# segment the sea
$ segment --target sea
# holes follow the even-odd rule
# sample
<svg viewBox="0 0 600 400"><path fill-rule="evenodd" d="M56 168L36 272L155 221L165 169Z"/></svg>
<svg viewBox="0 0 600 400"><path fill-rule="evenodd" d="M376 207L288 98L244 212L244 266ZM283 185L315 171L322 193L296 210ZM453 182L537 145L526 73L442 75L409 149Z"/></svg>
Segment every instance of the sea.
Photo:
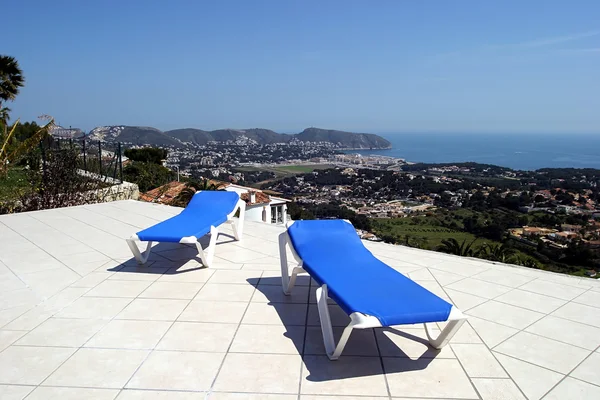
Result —
<svg viewBox="0 0 600 400"><path fill-rule="evenodd" d="M392 142L392 148L387 150L371 150L347 151L347 153L358 153L364 155L381 155L404 159L410 162L436 163L471 162L490 164L521 170L534 170L542 168L600 168L600 134L539 134L459 133L384 133L379 135Z"/></svg>

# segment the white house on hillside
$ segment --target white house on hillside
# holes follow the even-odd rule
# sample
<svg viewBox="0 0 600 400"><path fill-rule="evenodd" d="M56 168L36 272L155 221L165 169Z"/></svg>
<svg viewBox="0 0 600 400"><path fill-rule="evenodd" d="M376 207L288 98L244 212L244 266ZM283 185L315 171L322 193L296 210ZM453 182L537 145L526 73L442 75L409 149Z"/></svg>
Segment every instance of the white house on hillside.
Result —
<svg viewBox="0 0 600 400"><path fill-rule="evenodd" d="M287 206L286 204L289 200L268 195L260 190L234 184L230 184L224 188L227 191L233 191L238 193L242 199L246 201L246 211L245 218L249 221L263 222L271 224L285 224L287 221Z"/></svg>

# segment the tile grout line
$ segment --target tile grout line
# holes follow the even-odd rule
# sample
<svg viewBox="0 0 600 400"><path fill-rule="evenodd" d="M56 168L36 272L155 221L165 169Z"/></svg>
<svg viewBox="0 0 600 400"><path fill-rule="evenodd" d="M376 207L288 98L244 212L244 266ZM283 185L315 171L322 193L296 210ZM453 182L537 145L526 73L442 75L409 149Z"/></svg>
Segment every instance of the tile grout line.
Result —
<svg viewBox="0 0 600 400"><path fill-rule="evenodd" d="M582 364L592 355L600 348L600 346L599 345L596 349L591 352L573 368L566 374L553 386L542 396L541 396L540 400L542 400L549 394L559 385L569 377L573 379L577 379L577 380L591 384L595 386L600 387L600 385L595 384L579 379L570 376L571 372L572 373Z"/></svg>
<svg viewBox="0 0 600 400"><path fill-rule="evenodd" d="M5 224L2 224L5 226L10 230L20 236L29 243L33 244L36 247L48 255L49 257L54 259L69 270L71 271L80 277L82 277L82 275L75 271L44 249L34 242L30 240L25 236ZM10 267L4 263L3 264L8 268L14 273ZM27 288L32 286L28 285L24 280L23 283L27 284ZM62 232L55 230L57 229L51 228L57 232L62 233ZM45 270L41 271L37 271L39 272L43 272ZM37 273L35 272L29 272L32 273Z"/></svg>
<svg viewBox="0 0 600 400"><path fill-rule="evenodd" d="M104 325L104 326L86 340L81 346L77 347L73 354L69 357L55 369L41 382L36 386L42 386L44 382L50 378L60 368L69 360L83 348L89 341L101 331L111 322L116 319L117 315L118 315L130 305L133 301L137 299L137 296L133 298L111 318ZM108 279L108 277L88 291L88 292L92 290ZM149 351L147 355L142 362L138 368L140 367L150 354L153 351ZM137 351L137 349L119 349L122 350L132 350ZM128 379L125 385L127 384L133 375ZM81 295L80 298L85 296ZM90 319L88 318L81 318L84 319ZM137 372L137 368L134 373ZM94 297L92 296L86 296L89 297Z"/></svg>
<svg viewBox="0 0 600 400"><path fill-rule="evenodd" d="M256 284L257 285L251 285L254 287L254 291L248 300L246 306L234 332L233 336L224 354L223 358L218 367L215 375L208 389L206 390L205 399L208 399L213 392L214 385L215 385L221 371L230 352L231 347L234 342L243 320L244 319L248 309L250 307L252 298L262 277L263 271L260 276Z"/></svg>
<svg viewBox="0 0 600 400"><path fill-rule="evenodd" d="M168 333L171 329L178 319L189 306L193 300L193 299L200 291L205 286L206 282L204 282L194 297L188 301L188 303L181 311L173 321L168 321L172 323L171 324L159 339L156 343L153 348L149 350L146 356L131 375L125 383L121 389L121 390L125 390L125 389L131 380L141 368L148 359L156 350L156 348ZM132 300L130 304L139 297L139 296ZM158 281L160 277L155 281L154 282ZM93 338L93 337L88 340L88 342ZM140 295L144 292L142 291ZM116 318L117 314L113 320ZM164 274L160 275L163 276Z"/></svg>
<svg viewBox="0 0 600 400"><path fill-rule="evenodd" d="M450 341L446 344L451 347L451 349L455 356L460 366L472 387L475 392L480 400L482 399L482 397L479 391L473 381L472 378L467 372L463 364L458 356L454 350L451 346ZM451 299L451 298L447 293L445 290L444 286L442 286L439 282L436 277L432 275L428 268L427 267L427 271L433 276L435 281L440 287L445 294Z"/></svg>
<svg viewBox="0 0 600 400"><path fill-rule="evenodd" d="M382 370L383 375L387 393L388 397L389 400L393 400L392 399L391 389L390 389L384 362L382 357L378 339L377 340L376 328L373 328L372 331L374 338L378 354L378 356Z"/></svg>
<svg viewBox="0 0 600 400"><path fill-rule="evenodd" d="M308 323L309 311L311 296L312 282L312 278L307 274L309 276L308 283L308 288L306 302L306 312L304 324L304 332L303 339L302 348L300 356L301 361L300 366L299 376L298 391L297 400L301 400L302 380L304 365L306 347L306 340L308 333ZM283 286L281 290L283 291Z"/></svg>

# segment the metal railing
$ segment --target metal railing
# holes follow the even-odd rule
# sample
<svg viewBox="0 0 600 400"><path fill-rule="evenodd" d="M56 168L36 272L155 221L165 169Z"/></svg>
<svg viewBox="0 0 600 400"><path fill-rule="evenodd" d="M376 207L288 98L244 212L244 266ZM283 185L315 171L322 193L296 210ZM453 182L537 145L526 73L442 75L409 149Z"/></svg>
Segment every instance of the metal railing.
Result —
<svg viewBox="0 0 600 400"><path fill-rule="evenodd" d="M46 155L47 151L75 150L79 152L79 168L89 174L96 174L101 177L105 181L109 180L123 182L122 146L120 142L114 143L110 143L98 141L94 141L84 138L75 139L71 138L61 138L51 137L41 141L39 145L42 161L42 167L45 171L46 163Z"/></svg>

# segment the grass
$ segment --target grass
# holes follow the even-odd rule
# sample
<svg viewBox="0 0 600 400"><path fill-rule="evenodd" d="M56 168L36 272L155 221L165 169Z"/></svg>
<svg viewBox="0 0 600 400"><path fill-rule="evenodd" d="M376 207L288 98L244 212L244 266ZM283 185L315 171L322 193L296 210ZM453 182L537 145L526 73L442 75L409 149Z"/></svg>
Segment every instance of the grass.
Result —
<svg viewBox="0 0 600 400"><path fill-rule="evenodd" d="M272 168L272 170L281 172L285 174L298 174L309 173L318 170L332 168L332 165L316 164L314 165L292 165L288 166L276 167Z"/></svg>
<svg viewBox="0 0 600 400"><path fill-rule="evenodd" d="M0 201L15 200L19 198L19 194L30 188L26 178L26 171L21 168L10 168L6 177L0 178Z"/></svg>
<svg viewBox="0 0 600 400"><path fill-rule="evenodd" d="M272 179L255 183L254 186L258 187L263 184L279 179L312 172L312 171L333 168L333 166L328 164L300 164L302 165L297 165L266 167L252 167L248 166L235 168L238 170L251 172L258 171L264 171L273 172L276 176Z"/></svg>
<svg viewBox="0 0 600 400"><path fill-rule="evenodd" d="M421 224L412 224L410 218L396 218L394 219L372 219L371 222L375 233L381 235L385 234L392 235L400 239L401 243L408 235L411 240L417 240L422 242L424 248L434 250L439 246L444 239L455 238L460 244L464 239L468 243L475 239L475 235L465 232L457 231L435 225ZM479 239L475 242L475 246L485 243L496 243L486 239Z"/></svg>

